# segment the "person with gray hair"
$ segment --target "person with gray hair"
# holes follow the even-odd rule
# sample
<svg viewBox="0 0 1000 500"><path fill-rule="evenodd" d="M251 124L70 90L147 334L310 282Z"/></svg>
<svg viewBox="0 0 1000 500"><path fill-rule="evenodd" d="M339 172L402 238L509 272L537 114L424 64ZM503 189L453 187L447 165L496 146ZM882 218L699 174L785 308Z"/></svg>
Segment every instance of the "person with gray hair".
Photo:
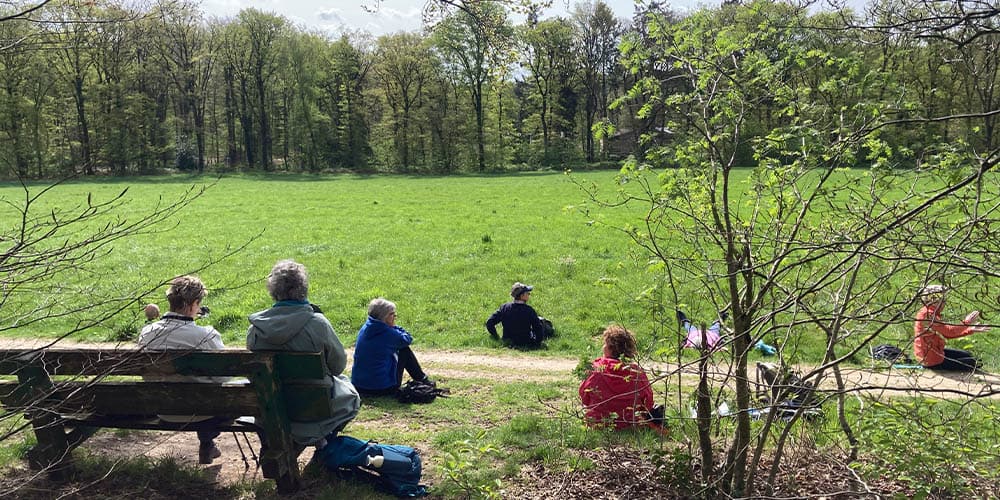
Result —
<svg viewBox="0 0 1000 500"><path fill-rule="evenodd" d="M352 382L361 394L376 396L396 394L402 384L403 371L407 372L413 380L435 386L423 371L410 346L413 340L412 335L400 326L396 325L396 305L392 302L380 297L371 301L368 306L368 318L359 330L354 353L354 361L351 378Z"/></svg>
<svg viewBox="0 0 1000 500"><path fill-rule="evenodd" d="M207 294L206 288L198 276L187 275L174 277L166 293L170 309L161 319L142 328L138 341L139 349L190 350L212 350L224 348L220 333L211 326L200 326L195 323L195 318L199 317L203 309L201 303ZM200 442L199 451L199 463L210 464L216 458L221 457L221 452L215 444L214 440L221 432L213 430L198 430L197 434ZM173 422L207 424L228 421L226 418L207 416L160 415L161 420ZM154 304L146 307L147 317L154 316L152 309L158 314L159 308ZM199 380L199 377L176 377L176 381Z"/></svg>
<svg viewBox="0 0 1000 500"><path fill-rule="evenodd" d="M299 444L323 447L331 434L338 432L357 415L360 405L360 396L347 377L343 375L347 360L344 348L326 317L308 301L308 277L305 266L291 260L283 260L275 264L267 278L267 290L275 302L272 307L249 316L250 327L247 332L247 348L253 350L308 352L319 352L323 354L327 382L330 386L330 403L332 416L328 419L315 422L291 422L292 438Z"/></svg>

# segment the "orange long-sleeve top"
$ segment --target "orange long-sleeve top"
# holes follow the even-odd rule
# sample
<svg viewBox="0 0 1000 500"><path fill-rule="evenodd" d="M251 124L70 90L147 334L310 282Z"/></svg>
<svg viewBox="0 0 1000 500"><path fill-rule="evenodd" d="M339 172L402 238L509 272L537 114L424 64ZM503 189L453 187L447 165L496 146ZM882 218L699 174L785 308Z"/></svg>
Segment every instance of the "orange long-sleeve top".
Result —
<svg viewBox="0 0 1000 500"><path fill-rule="evenodd" d="M957 325L944 323L940 315L940 307L935 305L926 305L918 312L914 324L914 354L923 366L929 367L938 365L944 361L944 351L946 339L963 337L975 333L971 326L964 324Z"/></svg>

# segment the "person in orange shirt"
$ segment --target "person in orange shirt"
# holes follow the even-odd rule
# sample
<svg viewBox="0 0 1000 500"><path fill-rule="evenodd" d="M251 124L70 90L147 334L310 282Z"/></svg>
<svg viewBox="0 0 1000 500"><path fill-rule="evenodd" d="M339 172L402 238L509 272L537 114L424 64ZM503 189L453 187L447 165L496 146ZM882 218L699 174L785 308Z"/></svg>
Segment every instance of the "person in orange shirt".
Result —
<svg viewBox="0 0 1000 500"><path fill-rule="evenodd" d="M974 311L968 314L960 325L945 323L940 314L945 304L946 287L939 285L929 285L922 290L920 294L924 306L917 314L914 325L914 355L924 367L937 370L954 371L975 371L979 366L979 360L967 351L945 347L946 339L963 337L974 333L988 331L987 326L978 325L979 311Z"/></svg>

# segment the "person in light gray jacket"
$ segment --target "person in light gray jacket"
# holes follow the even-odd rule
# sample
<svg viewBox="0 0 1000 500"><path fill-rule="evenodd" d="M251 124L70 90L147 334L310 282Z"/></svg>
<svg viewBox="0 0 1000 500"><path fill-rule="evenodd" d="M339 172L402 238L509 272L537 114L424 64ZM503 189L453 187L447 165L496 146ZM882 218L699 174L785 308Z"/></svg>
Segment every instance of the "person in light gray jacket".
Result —
<svg viewBox="0 0 1000 500"><path fill-rule="evenodd" d="M291 260L283 260L274 265L267 279L267 290L276 303L269 309L249 315L250 326L247 333L247 347L251 350L310 352L322 352L330 390L331 419L315 422L291 422L292 438L301 445L315 445L322 448L328 435L339 431L357 415L360 405L360 396L348 378L342 374L346 366L347 357L344 349L327 318L307 300L308 288L308 277L304 266Z"/></svg>

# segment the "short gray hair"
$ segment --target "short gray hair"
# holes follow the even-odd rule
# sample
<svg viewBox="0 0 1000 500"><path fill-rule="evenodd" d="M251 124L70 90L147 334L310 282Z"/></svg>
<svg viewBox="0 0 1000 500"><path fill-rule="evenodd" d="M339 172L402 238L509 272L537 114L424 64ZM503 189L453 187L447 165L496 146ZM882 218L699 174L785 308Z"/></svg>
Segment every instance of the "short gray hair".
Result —
<svg viewBox="0 0 1000 500"><path fill-rule="evenodd" d="M380 297L372 300L368 306L368 315L374 318L384 322L392 312L396 311L396 305L392 302Z"/></svg>
<svg viewBox="0 0 1000 500"><path fill-rule="evenodd" d="M308 277L305 266L292 260L282 260L275 264L268 276L267 283L267 289L271 297L276 301L295 300L302 301L306 300L308 293Z"/></svg>

